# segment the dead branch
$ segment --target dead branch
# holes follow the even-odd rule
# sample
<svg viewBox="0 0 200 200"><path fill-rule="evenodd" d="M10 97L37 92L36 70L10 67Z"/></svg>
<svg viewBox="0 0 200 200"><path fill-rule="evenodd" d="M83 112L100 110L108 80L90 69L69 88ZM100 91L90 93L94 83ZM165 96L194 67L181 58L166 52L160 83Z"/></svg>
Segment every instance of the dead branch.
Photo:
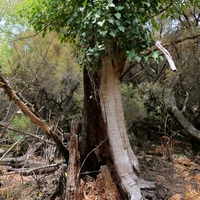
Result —
<svg viewBox="0 0 200 200"><path fill-rule="evenodd" d="M28 104L21 98L20 97L17 92L14 91L10 86L7 80L3 77L2 73L0 73L0 87L2 87L5 91L5 93L9 96L10 100L14 100L13 101L22 111L26 116L30 118L32 122L41 127L42 129L46 134L49 137L55 142L59 150L62 154L64 157L67 162L69 158L69 153L67 149L62 142L58 135L56 135L53 131L42 119L39 114L35 111L33 107Z"/></svg>
<svg viewBox="0 0 200 200"><path fill-rule="evenodd" d="M189 36L183 37L185 38L179 39L177 40L163 45L163 47L166 47L164 48L171 46L172 46L179 43L189 40L193 40L199 37L200 37L200 34L196 34L196 35ZM123 80L124 77L135 65L131 62L127 60L124 68L125 69L122 74L120 78L120 80ZM151 49L147 50L145 55L147 56L151 54L152 52L157 50L157 48L155 44Z"/></svg>
<svg viewBox="0 0 200 200"><path fill-rule="evenodd" d="M200 37L200 34L196 34L196 35L189 36L183 37L185 38L179 39L177 40L164 45L162 46L166 47L171 46L175 44L177 44L183 42L187 40L193 40L199 37Z"/></svg>
<svg viewBox="0 0 200 200"><path fill-rule="evenodd" d="M19 166L17 167L23 166L25 162L27 159L27 155L22 156L17 158L11 157L13 158L1 158L0 163L1 165L12 166L14 167Z"/></svg>
<svg viewBox="0 0 200 200"><path fill-rule="evenodd" d="M176 101L173 90L176 84L179 80L179 75L181 74L177 75L175 74L173 77L172 75L168 84L168 88L169 87L165 92L165 102L166 106L174 116L183 128L192 136L199 140L200 140L200 130L197 129L187 120L183 114L183 112L179 110L177 106ZM186 99L184 104L188 103L187 102L187 97L186 95Z"/></svg>
<svg viewBox="0 0 200 200"><path fill-rule="evenodd" d="M176 101L173 93L171 96L170 106L171 110L171 111L176 118L179 122L186 130L189 133L194 137L199 140L200 140L200 130L196 129L184 116L181 111L177 108Z"/></svg>
<svg viewBox="0 0 200 200"><path fill-rule="evenodd" d="M171 71L177 71L176 67L173 60L171 55L170 54L161 44L162 42L157 40L155 43L155 44L160 51L164 54L169 64L171 69L173 70Z"/></svg>
<svg viewBox="0 0 200 200"><path fill-rule="evenodd" d="M15 148L13 147L19 143L19 140L17 140L4 154L0 159L0 161L9 153L12 148Z"/></svg>
<svg viewBox="0 0 200 200"><path fill-rule="evenodd" d="M47 144L54 145L55 145L55 143L51 141L42 139L42 138L34 134L26 132L21 130L15 129L9 126L5 123L0 122L0 126L5 127L4 130L6 129L17 132L21 133L25 135L28 135L32 137L37 139L38 140Z"/></svg>
<svg viewBox="0 0 200 200"><path fill-rule="evenodd" d="M20 168L20 169L9 167L7 168L9 172L12 172L7 174L19 174L25 176L40 174L52 173L53 172L57 170L59 165L63 164L64 162L65 164L65 161L61 161L61 162L54 164L48 165L32 168ZM6 173L5 175L7 175Z"/></svg>

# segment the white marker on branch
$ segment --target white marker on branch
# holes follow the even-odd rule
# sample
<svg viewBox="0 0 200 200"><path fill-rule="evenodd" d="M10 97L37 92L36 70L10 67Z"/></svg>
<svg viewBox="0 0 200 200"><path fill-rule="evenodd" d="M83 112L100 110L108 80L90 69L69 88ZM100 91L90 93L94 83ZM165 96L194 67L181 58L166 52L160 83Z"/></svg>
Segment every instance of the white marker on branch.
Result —
<svg viewBox="0 0 200 200"><path fill-rule="evenodd" d="M170 67L173 71L177 71L177 69L175 65L173 59L172 61L172 56L170 54L161 44L162 42L157 40L155 43L155 44L160 51L164 54L170 66Z"/></svg>

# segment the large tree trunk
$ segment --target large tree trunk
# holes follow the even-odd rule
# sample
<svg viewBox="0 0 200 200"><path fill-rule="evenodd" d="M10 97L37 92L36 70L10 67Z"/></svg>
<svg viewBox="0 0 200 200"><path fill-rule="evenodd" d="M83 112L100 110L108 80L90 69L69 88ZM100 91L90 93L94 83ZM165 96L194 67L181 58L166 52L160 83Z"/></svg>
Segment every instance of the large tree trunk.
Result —
<svg viewBox="0 0 200 200"><path fill-rule="evenodd" d="M114 55L108 46L107 52L108 54L102 61L102 69L101 80L100 95L101 107L103 115L104 120L107 126L107 133L111 152L116 172L120 179L122 188L128 195L131 200L138 200L142 199L140 188L138 184L139 180L134 170L139 171L139 166L138 161L131 148L126 129L122 104L120 88L119 77L123 68L125 64L125 61L122 57Z"/></svg>

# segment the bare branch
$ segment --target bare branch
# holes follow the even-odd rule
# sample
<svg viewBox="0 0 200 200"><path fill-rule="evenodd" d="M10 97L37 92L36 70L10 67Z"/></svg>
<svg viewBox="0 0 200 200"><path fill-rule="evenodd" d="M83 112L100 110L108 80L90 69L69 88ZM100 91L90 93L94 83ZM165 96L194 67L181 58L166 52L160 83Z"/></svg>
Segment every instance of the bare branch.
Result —
<svg viewBox="0 0 200 200"><path fill-rule="evenodd" d="M173 60L172 61L172 56L170 54L161 44L163 42L159 41L156 41L155 44L158 48L165 56L170 66L170 67L173 71L177 71L176 67Z"/></svg>
<svg viewBox="0 0 200 200"><path fill-rule="evenodd" d="M3 76L1 72L0 74L0 87L2 87L5 91L5 93L9 96L10 100L14 100L13 101L22 111L26 116L30 118L32 122L41 127L44 132L45 132L47 136L54 140L59 150L62 154L64 157L67 162L69 158L69 153L67 148L64 145L62 141L58 135L53 132L53 131L42 119L39 114L35 111L33 107L26 103L23 98L19 98L21 97L13 90L12 89L6 80Z"/></svg>
<svg viewBox="0 0 200 200"><path fill-rule="evenodd" d="M193 40L199 37L200 37L200 33L195 35L189 36L187 36L181 39L179 39L175 41L165 44L162 46L166 48L167 47L172 46L179 43L183 42L187 40ZM121 82L122 81L126 74L130 72L129 71L135 66L133 63L126 61L125 68L123 69L125 69L120 77ZM155 47L154 45L151 49L147 50L145 55L147 56L151 54L151 53L157 49L156 45ZM200 18L200 13L199 16Z"/></svg>
<svg viewBox="0 0 200 200"><path fill-rule="evenodd" d="M65 161L61 161L61 162L49 165L46 165L33 168L26 168L20 169L9 167L8 170L13 172L11 172L4 175L15 174L20 174L24 176L28 176L37 174L50 173L51 173L57 170L59 166L65 163Z"/></svg>
<svg viewBox="0 0 200 200"><path fill-rule="evenodd" d="M4 154L0 159L0 161L9 153L12 148L14 148L15 145L19 143L19 140L17 140Z"/></svg>
<svg viewBox="0 0 200 200"><path fill-rule="evenodd" d="M200 130L196 129L184 116L181 111L177 108L176 101L174 95L175 94L171 94L171 102L170 100L171 106L170 104L171 111L176 118L179 122L188 132L188 133L197 139L200 140Z"/></svg>
<svg viewBox="0 0 200 200"><path fill-rule="evenodd" d="M4 131L6 129L17 132L21 133L25 135L28 135L32 137L37 139L38 140L42 142L45 142L46 144L55 145L55 143L51 141L42 139L42 138L34 134L26 132L21 130L15 129L9 126L8 125L8 124L0 122L0 126L4 127Z"/></svg>

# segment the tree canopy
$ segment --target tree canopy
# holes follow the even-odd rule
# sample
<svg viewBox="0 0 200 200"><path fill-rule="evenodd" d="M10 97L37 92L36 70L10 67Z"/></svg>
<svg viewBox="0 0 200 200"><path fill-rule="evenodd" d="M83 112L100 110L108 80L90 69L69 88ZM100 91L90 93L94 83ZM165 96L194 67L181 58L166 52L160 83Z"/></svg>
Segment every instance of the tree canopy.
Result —
<svg viewBox="0 0 200 200"><path fill-rule="evenodd" d="M31 1L27 10L29 14L28 17L30 22L37 31L41 31L45 34L47 30L59 32L59 36L62 41L70 39L77 43L86 56L88 60L98 58L104 52L105 40L111 41L114 48L127 53L130 59L150 47L152 43L152 38L149 30L150 24L148 23L152 23L154 27L157 27L154 17L158 15L170 5L171 5L171 1L153 0L147 2L145 1L120 1L112 0L104 1L100 0L92 1L87 0L83 1L74 1L60 0L56 1L52 0L47 1L43 0L41 1Z"/></svg>

